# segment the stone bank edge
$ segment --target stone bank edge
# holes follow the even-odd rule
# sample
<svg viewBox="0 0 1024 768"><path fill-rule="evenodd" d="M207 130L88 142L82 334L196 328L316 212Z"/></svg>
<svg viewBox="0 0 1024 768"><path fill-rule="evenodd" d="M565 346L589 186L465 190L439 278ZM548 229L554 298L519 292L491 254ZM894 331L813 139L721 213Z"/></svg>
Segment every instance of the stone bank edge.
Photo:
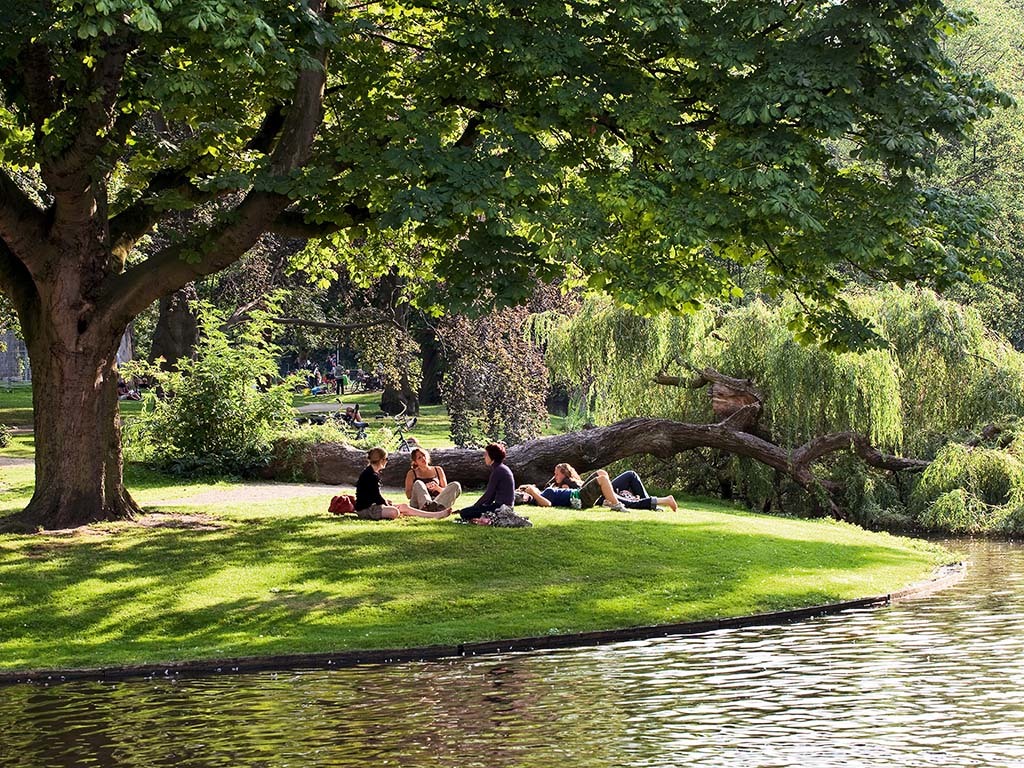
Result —
<svg viewBox="0 0 1024 768"><path fill-rule="evenodd" d="M966 573L966 566L962 561L938 567L930 578L888 594L802 608L726 618L598 631L408 648L228 658L89 668L49 669L18 671L0 671L0 686L21 683L54 684L79 680L100 681L193 677L250 672L345 668L355 666L438 660L485 655L591 646L664 637L701 634L721 630L791 623L846 611L881 607L899 601L925 597L961 581Z"/></svg>

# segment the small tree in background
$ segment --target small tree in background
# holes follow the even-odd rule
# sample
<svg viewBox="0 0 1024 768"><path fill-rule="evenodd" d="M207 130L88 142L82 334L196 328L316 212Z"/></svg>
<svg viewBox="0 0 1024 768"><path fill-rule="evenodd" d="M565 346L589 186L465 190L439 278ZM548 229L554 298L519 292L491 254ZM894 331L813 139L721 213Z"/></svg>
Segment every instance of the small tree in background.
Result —
<svg viewBox="0 0 1024 768"><path fill-rule="evenodd" d="M279 380L277 369L278 347L268 341L270 324L267 313L254 312L251 320L236 327L231 338L223 329L225 314L206 304L197 305L200 335L194 358L180 358L176 370L164 371L156 367L134 369L150 376L161 397L148 395L141 416L125 425L126 442L155 467L178 474L247 474L270 459L273 438L291 419L292 379Z"/></svg>
<svg viewBox="0 0 1024 768"><path fill-rule="evenodd" d="M500 439L512 445L539 436L547 422L546 401L549 386L547 370L541 352L527 339L526 328L531 313L525 307L495 312L481 319L458 317L445 319L442 332L448 371L442 381L442 397L450 415L453 441L460 446L482 445L491 440Z"/></svg>

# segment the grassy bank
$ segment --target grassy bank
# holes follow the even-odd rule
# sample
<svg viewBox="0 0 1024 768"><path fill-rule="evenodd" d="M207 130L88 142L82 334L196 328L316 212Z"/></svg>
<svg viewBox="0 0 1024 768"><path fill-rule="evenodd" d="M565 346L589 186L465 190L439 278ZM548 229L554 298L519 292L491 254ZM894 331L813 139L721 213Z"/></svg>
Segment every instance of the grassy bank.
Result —
<svg viewBox="0 0 1024 768"><path fill-rule="evenodd" d="M414 519L379 523L329 517L324 511L335 488L186 483L131 469L127 479L135 498L149 509L162 511L137 523L108 524L66 533L0 537L0 667L7 669L101 665L300 652L395 647L579 631L745 614L885 593L925 575L942 556L930 546L827 521L800 521L746 514L718 505L684 502L679 512L529 511L536 527L509 531ZM0 467L0 516L21 510L32 490L31 465Z"/></svg>

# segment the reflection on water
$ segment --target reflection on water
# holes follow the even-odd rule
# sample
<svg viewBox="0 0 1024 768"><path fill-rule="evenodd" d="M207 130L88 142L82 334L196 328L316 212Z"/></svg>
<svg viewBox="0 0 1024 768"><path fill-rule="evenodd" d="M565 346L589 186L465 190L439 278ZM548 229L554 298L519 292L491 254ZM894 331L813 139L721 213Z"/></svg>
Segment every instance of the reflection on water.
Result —
<svg viewBox="0 0 1024 768"><path fill-rule="evenodd" d="M721 631L702 636L627 643L599 648L383 667L180 680L18 686L0 689L0 765L4 768L240 767L433 766L684 766L1008 766L1024 764L1024 546L969 541L956 546L968 552L972 567L965 582L930 598L879 610L854 612L793 625Z"/></svg>

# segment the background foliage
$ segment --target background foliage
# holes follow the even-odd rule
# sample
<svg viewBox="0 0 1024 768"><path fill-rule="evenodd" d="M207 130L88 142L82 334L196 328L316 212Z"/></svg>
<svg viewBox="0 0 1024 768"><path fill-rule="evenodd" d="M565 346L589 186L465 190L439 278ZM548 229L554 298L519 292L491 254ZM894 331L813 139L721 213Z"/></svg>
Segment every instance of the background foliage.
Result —
<svg viewBox="0 0 1024 768"><path fill-rule="evenodd" d="M201 331L195 357L180 359L176 370L163 371L156 367L138 367L129 372L150 377L152 384L140 415L125 424L125 439L131 456L145 457L158 468L180 475L246 474L270 460L274 436L293 419L291 404L295 381L279 378L277 367L278 348L266 340L268 322L266 313L255 312L250 321L237 326L230 338L222 328L224 313L204 304L198 308Z"/></svg>

